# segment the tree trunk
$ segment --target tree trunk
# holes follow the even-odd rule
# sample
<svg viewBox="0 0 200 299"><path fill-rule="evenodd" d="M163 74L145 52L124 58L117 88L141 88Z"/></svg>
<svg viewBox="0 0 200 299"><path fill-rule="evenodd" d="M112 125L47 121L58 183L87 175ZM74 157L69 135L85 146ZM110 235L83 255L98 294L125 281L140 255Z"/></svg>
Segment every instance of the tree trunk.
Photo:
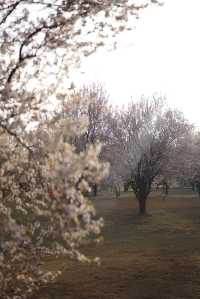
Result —
<svg viewBox="0 0 200 299"><path fill-rule="evenodd" d="M147 176L143 176L139 175L135 177L133 182L132 183L132 188L138 201L139 207L139 215L145 215L147 214L146 209L146 202L149 195L151 191L151 187L153 180L152 178L146 175Z"/></svg>
<svg viewBox="0 0 200 299"><path fill-rule="evenodd" d="M97 184L94 184L92 188L93 190L93 196L96 197L97 196L98 188Z"/></svg>
<svg viewBox="0 0 200 299"><path fill-rule="evenodd" d="M140 198L138 199L139 207L139 215L146 215L147 214L146 211L146 198Z"/></svg>

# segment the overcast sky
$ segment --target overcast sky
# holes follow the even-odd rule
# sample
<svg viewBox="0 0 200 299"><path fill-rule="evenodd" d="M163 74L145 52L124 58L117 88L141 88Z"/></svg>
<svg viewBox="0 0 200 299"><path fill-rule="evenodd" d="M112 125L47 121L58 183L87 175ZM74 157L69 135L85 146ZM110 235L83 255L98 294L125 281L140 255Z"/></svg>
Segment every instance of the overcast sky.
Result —
<svg viewBox="0 0 200 299"><path fill-rule="evenodd" d="M148 8L140 14L140 19L136 21L136 29L132 32L126 33L121 39L120 48L113 52L106 52L102 50L88 58L79 72L74 79L75 83L79 83L85 81L99 81L105 84L111 96L112 102L117 104L121 104L129 102L131 98L136 99L142 95L150 96L155 93L165 95L170 105L177 107L185 113L186 117L200 126L200 20L200 0L165 0L165 5L161 7Z"/></svg>

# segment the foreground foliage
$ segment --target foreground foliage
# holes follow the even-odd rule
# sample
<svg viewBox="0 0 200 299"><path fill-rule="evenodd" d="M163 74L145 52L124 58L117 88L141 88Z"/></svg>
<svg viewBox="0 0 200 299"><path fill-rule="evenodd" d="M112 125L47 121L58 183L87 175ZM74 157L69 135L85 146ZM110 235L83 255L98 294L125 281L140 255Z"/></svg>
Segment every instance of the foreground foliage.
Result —
<svg viewBox="0 0 200 299"><path fill-rule="evenodd" d="M59 119L54 122L51 118L51 124L46 122L33 132L27 134L27 140L31 137L31 149L28 151L14 142L13 138L1 131L1 198L0 208L1 218L1 241L0 278L1 298L10 298L16 296L23 298L42 285L54 279L61 271L54 273L43 271L40 265L45 255L65 255L82 260L86 259L78 250L80 245L87 240L90 235L99 235L102 224L102 219L95 219L95 211L91 204L85 196L90 190L90 184L97 182L105 175L106 167L98 162L98 154L100 149L98 146L88 147L85 152L76 153L75 149L69 142L70 137L81 130L79 124L71 119Z"/></svg>

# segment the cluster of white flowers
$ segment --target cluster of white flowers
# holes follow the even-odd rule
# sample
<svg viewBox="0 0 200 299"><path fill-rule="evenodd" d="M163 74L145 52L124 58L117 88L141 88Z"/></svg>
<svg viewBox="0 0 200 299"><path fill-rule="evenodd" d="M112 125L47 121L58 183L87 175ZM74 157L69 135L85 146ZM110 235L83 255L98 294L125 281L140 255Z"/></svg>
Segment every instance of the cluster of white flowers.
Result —
<svg viewBox="0 0 200 299"><path fill-rule="evenodd" d="M1 298L27 298L32 292L56 278L60 271L52 273L45 271L42 267L42 262L47 254L53 257L62 254L81 260L90 260L80 253L79 246L91 236L99 235L103 223L102 219L96 219L95 211L91 203L85 196L90 190L90 185L101 180L107 171L106 165L99 162L98 157L101 148L97 145L89 146L85 152L77 153L75 147L69 143L72 130L74 135L74 124L69 118L69 123L61 118L54 122L50 121L40 125L34 132L28 133L24 142L28 144L31 135L32 147L31 152L22 146L17 145L16 140L6 132L2 130L0 141L1 145L0 156L1 169L0 186L1 191L0 214L0 282ZM80 134L76 126L76 135ZM64 123L68 128L64 131ZM72 101L70 103L71 109L73 109ZM83 128L80 126L81 133Z"/></svg>

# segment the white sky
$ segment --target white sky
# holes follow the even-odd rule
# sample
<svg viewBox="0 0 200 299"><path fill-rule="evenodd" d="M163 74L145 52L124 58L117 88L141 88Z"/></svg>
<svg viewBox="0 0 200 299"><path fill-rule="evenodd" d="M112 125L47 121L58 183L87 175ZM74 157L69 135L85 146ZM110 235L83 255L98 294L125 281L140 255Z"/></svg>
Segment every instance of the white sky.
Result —
<svg viewBox="0 0 200 299"><path fill-rule="evenodd" d="M100 50L85 61L79 75L76 70L75 84L85 81L99 81L105 84L111 96L112 102L116 104L124 104L130 101L131 97L137 100L141 95L150 96L155 93L158 93L166 96L169 104L182 110L188 119L200 126L200 20L200 0L165 0L165 5L162 7L156 7L148 8L140 14L140 19L136 21L136 29L128 33L124 34L121 40L119 49L113 52L105 52L105 50Z"/></svg>

